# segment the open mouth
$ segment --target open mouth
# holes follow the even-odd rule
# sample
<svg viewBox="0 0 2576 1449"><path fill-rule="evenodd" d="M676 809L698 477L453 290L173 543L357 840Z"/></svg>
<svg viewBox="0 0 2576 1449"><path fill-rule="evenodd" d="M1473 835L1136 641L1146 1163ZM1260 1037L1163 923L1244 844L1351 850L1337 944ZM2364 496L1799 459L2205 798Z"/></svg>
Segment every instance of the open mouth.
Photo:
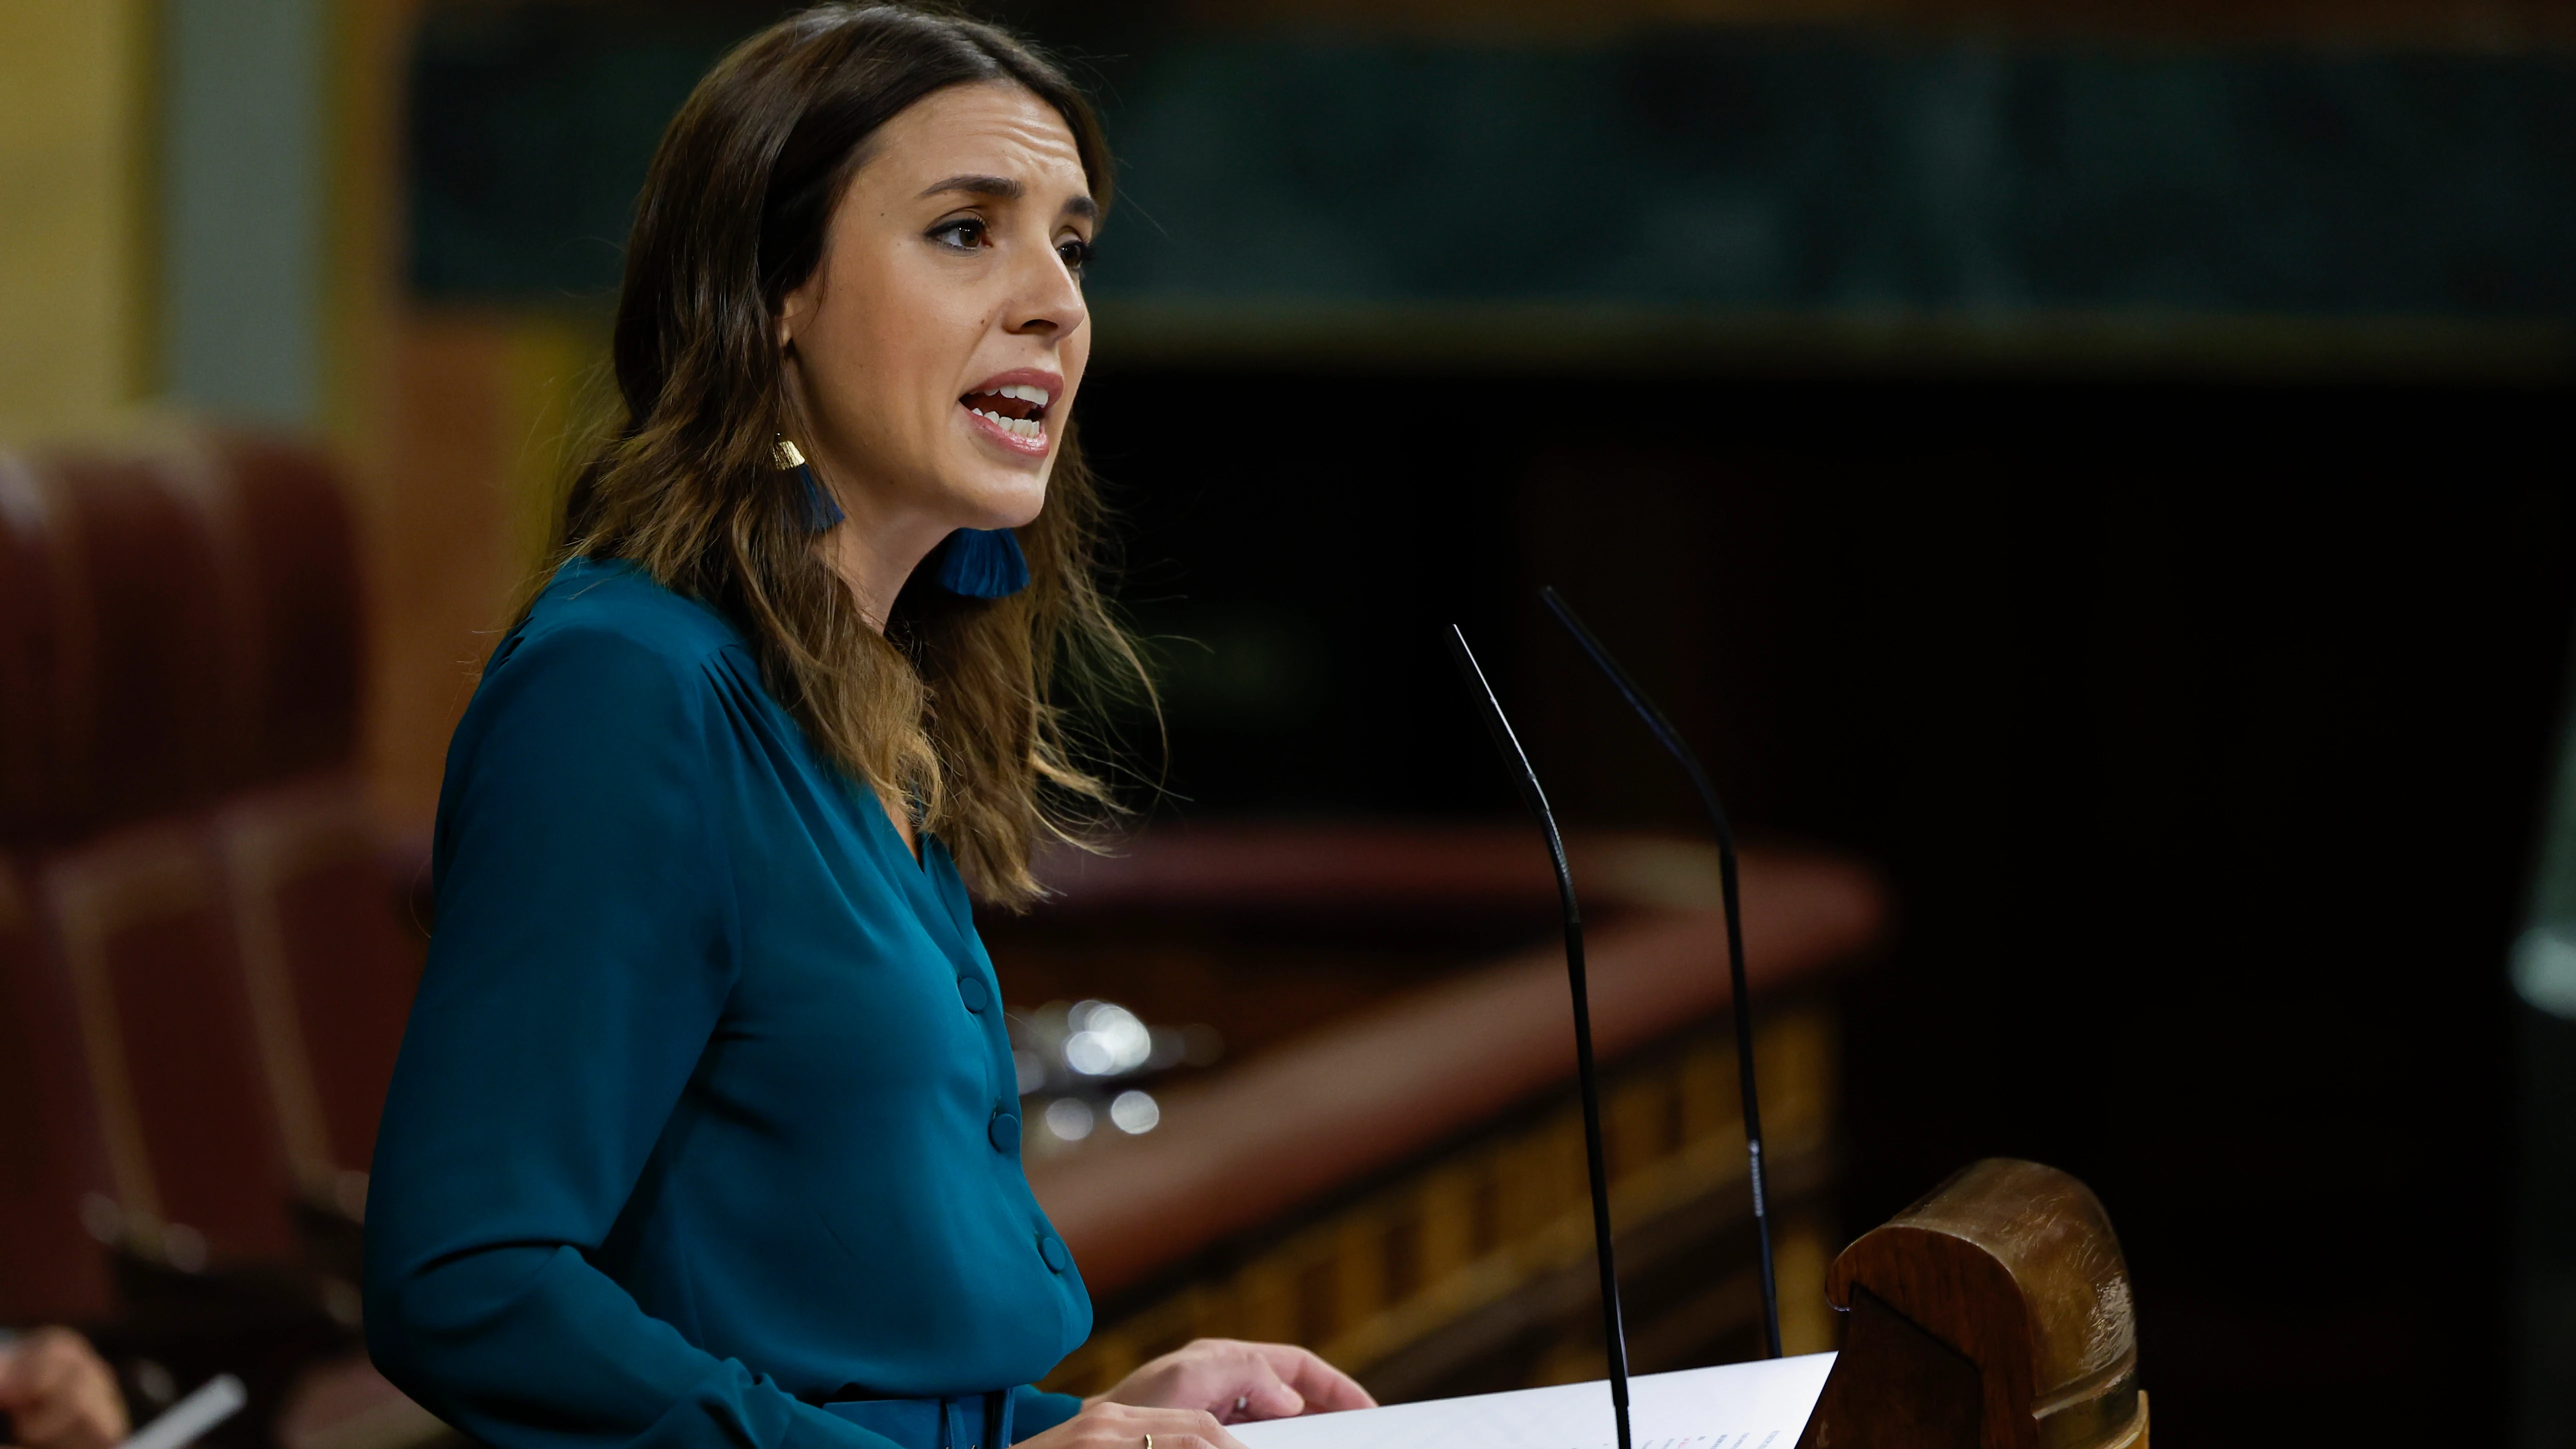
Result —
<svg viewBox="0 0 2576 1449"><path fill-rule="evenodd" d="M971 392L959 398L960 406L1018 439L1036 441L1046 438L1045 417L1052 397L1045 388L1029 384L1011 384L988 392Z"/></svg>

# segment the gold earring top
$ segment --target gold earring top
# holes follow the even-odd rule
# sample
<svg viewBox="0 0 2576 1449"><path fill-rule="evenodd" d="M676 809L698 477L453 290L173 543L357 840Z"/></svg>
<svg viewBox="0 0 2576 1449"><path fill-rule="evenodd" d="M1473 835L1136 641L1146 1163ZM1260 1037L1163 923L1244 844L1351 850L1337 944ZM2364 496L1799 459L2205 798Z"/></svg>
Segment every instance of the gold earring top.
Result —
<svg viewBox="0 0 2576 1449"><path fill-rule="evenodd" d="M782 470L793 469L804 465L807 461L796 444L782 436L776 440L773 450L773 465Z"/></svg>

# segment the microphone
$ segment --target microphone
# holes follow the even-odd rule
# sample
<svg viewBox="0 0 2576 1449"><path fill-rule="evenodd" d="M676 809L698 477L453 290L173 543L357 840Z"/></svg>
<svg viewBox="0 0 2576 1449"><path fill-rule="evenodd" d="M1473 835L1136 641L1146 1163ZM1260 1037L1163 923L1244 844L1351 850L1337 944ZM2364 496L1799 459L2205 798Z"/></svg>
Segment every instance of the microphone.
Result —
<svg viewBox="0 0 2576 1449"><path fill-rule="evenodd" d="M1569 867L1559 831L1537 777L1459 627L1453 624L1449 642L1453 656L1472 697L1481 703L1487 725L1509 773L1542 830L1558 884L1576 1039L1577 1063L1607 1355L1608 1376L1617 1430L1617 1449L1631 1449L1627 1355L1614 1259L1598 1086L1589 1013L1581 919Z"/></svg>
<svg viewBox="0 0 2576 1449"><path fill-rule="evenodd" d="M1743 1118L1749 1155L1752 1204L1759 1242L1759 1262L1768 1357L1779 1358L1782 1352L1772 1239L1763 1166L1763 1137L1758 1108L1749 999L1740 922L1738 865L1733 834L1717 792L1701 764L1668 719L1551 586L1541 588L1542 600L1624 697L1649 730L1681 766L1700 795L1718 843Z"/></svg>

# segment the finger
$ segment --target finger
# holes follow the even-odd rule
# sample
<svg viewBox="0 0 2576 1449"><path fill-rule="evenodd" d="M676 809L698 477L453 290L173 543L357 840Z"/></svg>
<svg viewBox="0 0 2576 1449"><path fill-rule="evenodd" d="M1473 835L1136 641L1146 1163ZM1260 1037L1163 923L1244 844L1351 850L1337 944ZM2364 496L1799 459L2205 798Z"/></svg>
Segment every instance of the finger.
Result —
<svg viewBox="0 0 2576 1449"><path fill-rule="evenodd" d="M43 1399L14 1416L20 1442L35 1449L69 1439L79 1427L82 1409L78 1403L62 1397Z"/></svg>
<svg viewBox="0 0 2576 1449"><path fill-rule="evenodd" d="M80 1397L84 1413L83 1440L96 1445L112 1445L128 1437L131 1426L122 1395L111 1372L103 1362L91 1357L85 1366Z"/></svg>
<svg viewBox="0 0 2576 1449"><path fill-rule="evenodd" d="M1127 1401L1208 1411L1224 1421L1292 1416L1302 1408L1302 1399L1274 1373L1257 1345L1225 1339L1201 1339L1164 1357L1132 1377L1133 1393L1120 1392Z"/></svg>
<svg viewBox="0 0 2576 1449"><path fill-rule="evenodd" d="M1154 1402L1158 1408L1215 1409L1221 1400L1228 1405L1241 1390L1236 1385L1245 1372L1239 1354L1230 1351L1230 1346L1214 1340L1197 1340L1157 1361L1161 1372L1161 1390Z"/></svg>
<svg viewBox="0 0 2576 1449"><path fill-rule="evenodd" d="M1279 1371L1271 1350L1277 1346L1233 1340L1206 1340L1200 1345L1209 1352L1207 1361L1220 1372L1206 1401L1223 1423L1233 1423L1293 1417L1308 1411L1306 1399Z"/></svg>
<svg viewBox="0 0 2576 1449"><path fill-rule="evenodd" d="M1298 1392L1305 1403L1305 1412L1319 1413L1378 1407L1375 1400L1357 1382L1308 1349L1291 1345L1262 1345L1270 1367Z"/></svg>
<svg viewBox="0 0 2576 1449"><path fill-rule="evenodd" d="M64 1329L46 1329L21 1346L12 1400L21 1440L37 1449L82 1449L109 1444L122 1437L124 1411L111 1374L83 1339Z"/></svg>
<svg viewBox="0 0 2576 1449"><path fill-rule="evenodd" d="M1146 1417L1140 1429L1155 1436L1156 1449L1246 1449L1239 1440L1226 1431L1213 1414L1193 1409L1157 1409L1140 1411Z"/></svg>
<svg viewBox="0 0 2576 1449"><path fill-rule="evenodd" d="M1238 1420L1263 1420L1293 1417L1307 1411L1307 1400L1278 1373L1266 1355L1248 1344L1235 1393L1218 1411L1221 1417L1239 1405Z"/></svg>
<svg viewBox="0 0 2576 1449"><path fill-rule="evenodd" d="M59 1339L40 1337L23 1346L11 1384L10 1402L27 1407L16 1415L22 1420L65 1399L80 1367L80 1357L67 1351Z"/></svg>

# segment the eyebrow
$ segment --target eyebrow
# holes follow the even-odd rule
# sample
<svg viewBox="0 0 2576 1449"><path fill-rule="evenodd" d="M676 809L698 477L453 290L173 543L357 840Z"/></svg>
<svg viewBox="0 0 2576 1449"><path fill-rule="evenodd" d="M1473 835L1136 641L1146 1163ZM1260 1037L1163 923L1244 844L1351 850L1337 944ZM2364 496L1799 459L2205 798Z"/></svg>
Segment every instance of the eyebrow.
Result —
<svg viewBox="0 0 2576 1449"><path fill-rule="evenodd" d="M923 199L953 192L1015 201L1025 198L1027 188L1016 179L986 175L960 174L935 183L919 194ZM1097 203L1088 194L1080 194L1068 200L1063 210L1068 214L1093 220L1100 213Z"/></svg>

